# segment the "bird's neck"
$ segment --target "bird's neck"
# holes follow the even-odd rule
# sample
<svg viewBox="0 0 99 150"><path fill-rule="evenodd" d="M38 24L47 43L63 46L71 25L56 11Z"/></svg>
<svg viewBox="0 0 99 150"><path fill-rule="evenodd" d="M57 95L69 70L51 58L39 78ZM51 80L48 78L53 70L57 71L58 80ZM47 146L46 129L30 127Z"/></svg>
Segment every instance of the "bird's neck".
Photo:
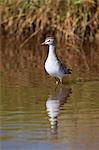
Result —
<svg viewBox="0 0 99 150"><path fill-rule="evenodd" d="M56 55L56 50L55 45L49 45L49 49L48 58L58 57Z"/></svg>

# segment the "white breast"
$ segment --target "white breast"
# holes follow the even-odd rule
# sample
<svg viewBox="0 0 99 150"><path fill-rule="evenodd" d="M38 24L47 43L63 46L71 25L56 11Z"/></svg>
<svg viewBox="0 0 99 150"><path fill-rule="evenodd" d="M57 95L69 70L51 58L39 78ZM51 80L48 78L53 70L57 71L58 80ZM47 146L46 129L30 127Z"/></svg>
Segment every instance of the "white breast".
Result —
<svg viewBox="0 0 99 150"><path fill-rule="evenodd" d="M52 76L57 76L59 68L58 63L59 62L55 59L53 60L48 58L45 63L45 68L49 75L50 74Z"/></svg>
<svg viewBox="0 0 99 150"><path fill-rule="evenodd" d="M45 68L49 75L50 74L51 76L55 76L54 77L58 75L59 70L59 66L57 58L55 51L55 46L54 45L50 45L49 48L48 58L47 59L45 63Z"/></svg>

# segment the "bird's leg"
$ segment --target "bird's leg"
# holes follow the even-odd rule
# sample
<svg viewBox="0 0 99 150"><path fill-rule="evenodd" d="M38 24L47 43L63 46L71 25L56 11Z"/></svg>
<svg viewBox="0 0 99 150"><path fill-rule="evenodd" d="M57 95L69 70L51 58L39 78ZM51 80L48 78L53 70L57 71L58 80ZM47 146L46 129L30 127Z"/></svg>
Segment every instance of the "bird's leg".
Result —
<svg viewBox="0 0 99 150"><path fill-rule="evenodd" d="M63 84L63 82L62 78L59 78L61 84Z"/></svg>
<svg viewBox="0 0 99 150"><path fill-rule="evenodd" d="M60 84L58 83L60 82L56 80L56 85Z"/></svg>
<svg viewBox="0 0 99 150"><path fill-rule="evenodd" d="M59 78L59 82L56 77L56 85L60 84L59 83L63 84L63 82L62 78Z"/></svg>
<svg viewBox="0 0 99 150"><path fill-rule="evenodd" d="M56 80L56 85L60 84L59 83L59 80L58 82L57 78L55 78Z"/></svg>

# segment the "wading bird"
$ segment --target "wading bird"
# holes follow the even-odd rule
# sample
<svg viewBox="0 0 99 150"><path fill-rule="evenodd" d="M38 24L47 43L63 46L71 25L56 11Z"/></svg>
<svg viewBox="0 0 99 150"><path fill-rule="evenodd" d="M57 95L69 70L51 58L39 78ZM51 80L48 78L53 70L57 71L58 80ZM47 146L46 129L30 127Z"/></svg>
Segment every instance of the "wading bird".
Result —
<svg viewBox="0 0 99 150"><path fill-rule="evenodd" d="M47 38L46 38L44 42L43 41L42 45L46 45L45 44L49 46L49 51L48 56L45 63L45 69L50 76L51 74L51 76L59 79L60 82L61 84L63 80L63 76L64 77L70 74L71 74L72 70L66 67L65 66L58 58L56 54L56 52L55 41L53 37L49 37ZM57 85L59 82L57 81L56 82Z"/></svg>

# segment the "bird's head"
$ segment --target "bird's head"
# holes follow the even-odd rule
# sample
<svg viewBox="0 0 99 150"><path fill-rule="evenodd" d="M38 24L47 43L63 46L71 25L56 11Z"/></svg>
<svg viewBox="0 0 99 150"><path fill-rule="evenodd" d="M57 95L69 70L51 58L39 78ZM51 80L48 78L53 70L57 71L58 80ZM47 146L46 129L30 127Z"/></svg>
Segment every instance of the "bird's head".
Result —
<svg viewBox="0 0 99 150"><path fill-rule="evenodd" d="M55 41L53 37L47 37L43 43L41 44L44 45L55 45Z"/></svg>

